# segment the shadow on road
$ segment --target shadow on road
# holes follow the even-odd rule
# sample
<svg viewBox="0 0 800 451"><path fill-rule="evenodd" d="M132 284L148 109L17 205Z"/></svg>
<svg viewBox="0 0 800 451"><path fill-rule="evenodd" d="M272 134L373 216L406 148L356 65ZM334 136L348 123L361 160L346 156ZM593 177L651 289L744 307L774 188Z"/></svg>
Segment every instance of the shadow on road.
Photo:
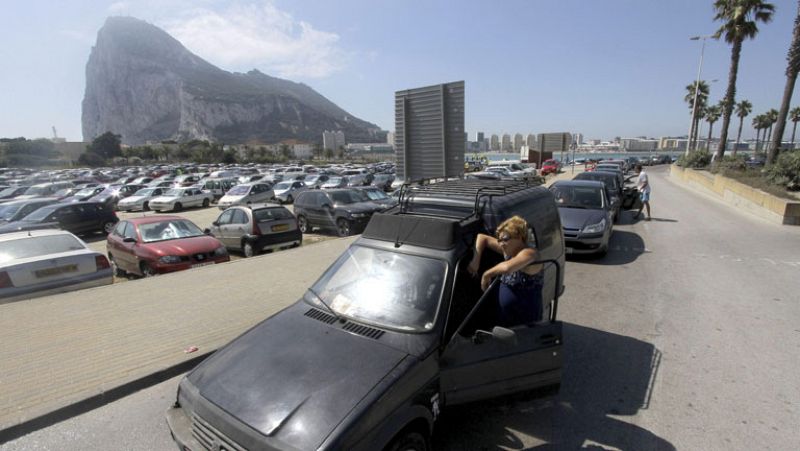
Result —
<svg viewBox="0 0 800 451"><path fill-rule="evenodd" d="M631 232L618 230L614 230L609 241L609 250L607 254L601 258L595 255L570 255L568 258L570 262L592 263L602 265L622 265L634 262L638 257L646 251L646 247L644 241L638 234Z"/></svg>
<svg viewBox="0 0 800 451"><path fill-rule="evenodd" d="M564 371L560 393L549 398L532 400L520 397L476 403L446 411L437 425L433 445L436 450L481 450L516 449L555 450L600 449L607 447L623 450L675 450L671 443L643 428L609 416L631 416L649 408L652 384L657 375L661 354L652 344L632 338L572 324L564 323ZM523 442L519 436L532 436L535 443Z"/></svg>

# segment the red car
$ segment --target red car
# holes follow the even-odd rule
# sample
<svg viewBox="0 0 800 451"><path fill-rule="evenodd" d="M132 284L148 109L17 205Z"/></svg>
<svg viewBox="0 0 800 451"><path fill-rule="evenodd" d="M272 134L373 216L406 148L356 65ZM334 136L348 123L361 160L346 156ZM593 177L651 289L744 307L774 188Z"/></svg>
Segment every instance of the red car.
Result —
<svg viewBox="0 0 800 451"><path fill-rule="evenodd" d="M544 176L551 173L558 173L559 167L560 166L558 161L551 159L543 162L542 167L540 171L540 175Z"/></svg>
<svg viewBox="0 0 800 451"><path fill-rule="evenodd" d="M224 245L217 239L207 235L192 222L182 217L159 215L130 219L119 222L107 237L107 250L108 256L118 276L130 273L145 277L229 261L230 257Z"/></svg>

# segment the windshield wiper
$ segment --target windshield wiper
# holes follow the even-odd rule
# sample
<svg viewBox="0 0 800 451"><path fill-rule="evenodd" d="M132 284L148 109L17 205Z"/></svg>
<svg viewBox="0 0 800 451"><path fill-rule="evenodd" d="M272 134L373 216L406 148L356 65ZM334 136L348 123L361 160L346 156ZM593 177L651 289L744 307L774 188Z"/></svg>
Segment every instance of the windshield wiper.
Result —
<svg viewBox="0 0 800 451"><path fill-rule="evenodd" d="M325 306L328 311L336 317L338 321L343 323L346 321L343 317L336 313L336 311L329 306L321 297L321 296L314 291L310 286L307 290L315 296L317 300L318 300Z"/></svg>

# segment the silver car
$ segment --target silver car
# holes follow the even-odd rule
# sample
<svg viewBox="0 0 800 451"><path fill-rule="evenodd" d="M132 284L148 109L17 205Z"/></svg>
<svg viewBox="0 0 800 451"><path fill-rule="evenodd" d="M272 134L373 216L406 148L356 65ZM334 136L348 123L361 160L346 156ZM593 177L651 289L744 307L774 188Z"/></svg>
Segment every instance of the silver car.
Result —
<svg viewBox="0 0 800 451"><path fill-rule="evenodd" d="M218 202L219 209L224 210L229 207L236 205L244 205L256 203L262 203L271 201L275 198L275 194L270 184L265 182L253 182L235 186L225 193L225 194Z"/></svg>
<svg viewBox="0 0 800 451"><path fill-rule="evenodd" d="M109 261L103 254L89 249L85 243L67 231L47 229L11 233L0 235L0 304L13 301L69 291L111 284L113 280L112 270Z"/></svg>
<svg viewBox="0 0 800 451"><path fill-rule="evenodd" d="M299 193L308 189L304 182L300 181L281 181L273 187L275 198L281 203L293 203L294 199Z"/></svg>
<svg viewBox="0 0 800 451"><path fill-rule="evenodd" d="M166 189L158 188L144 188L137 191L132 195L119 201L116 208L121 211L130 211L137 210L148 211L150 210L149 201L154 198L159 197L167 191Z"/></svg>

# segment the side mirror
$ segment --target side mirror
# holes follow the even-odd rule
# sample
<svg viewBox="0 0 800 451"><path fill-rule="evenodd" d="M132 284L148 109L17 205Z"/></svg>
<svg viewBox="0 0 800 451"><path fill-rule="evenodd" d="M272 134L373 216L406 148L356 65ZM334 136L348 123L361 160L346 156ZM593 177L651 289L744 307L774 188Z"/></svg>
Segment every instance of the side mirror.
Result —
<svg viewBox="0 0 800 451"><path fill-rule="evenodd" d="M517 344L517 338L516 333L512 330L499 326L495 326L492 330L492 335L498 340L506 344L513 345Z"/></svg>
<svg viewBox="0 0 800 451"><path fill-rule="evenodd" d="M212 224L214 226L219 226L219 222L217 221L213 221ZM210 229L205 229L208 230Z"/></svg>
<svg viewBox="0 0 800 451"><path fill-rule="evenodd" d="M211 230L209 228L205 228L203 231L204 234L208 235L212 235Z"/></svg>
<svg viewBox="0 0 800 451"><path fill-rule="evenodd" d="M122 241L126 243L136 243L136 239L132 237L124 237Z"/></svg>

